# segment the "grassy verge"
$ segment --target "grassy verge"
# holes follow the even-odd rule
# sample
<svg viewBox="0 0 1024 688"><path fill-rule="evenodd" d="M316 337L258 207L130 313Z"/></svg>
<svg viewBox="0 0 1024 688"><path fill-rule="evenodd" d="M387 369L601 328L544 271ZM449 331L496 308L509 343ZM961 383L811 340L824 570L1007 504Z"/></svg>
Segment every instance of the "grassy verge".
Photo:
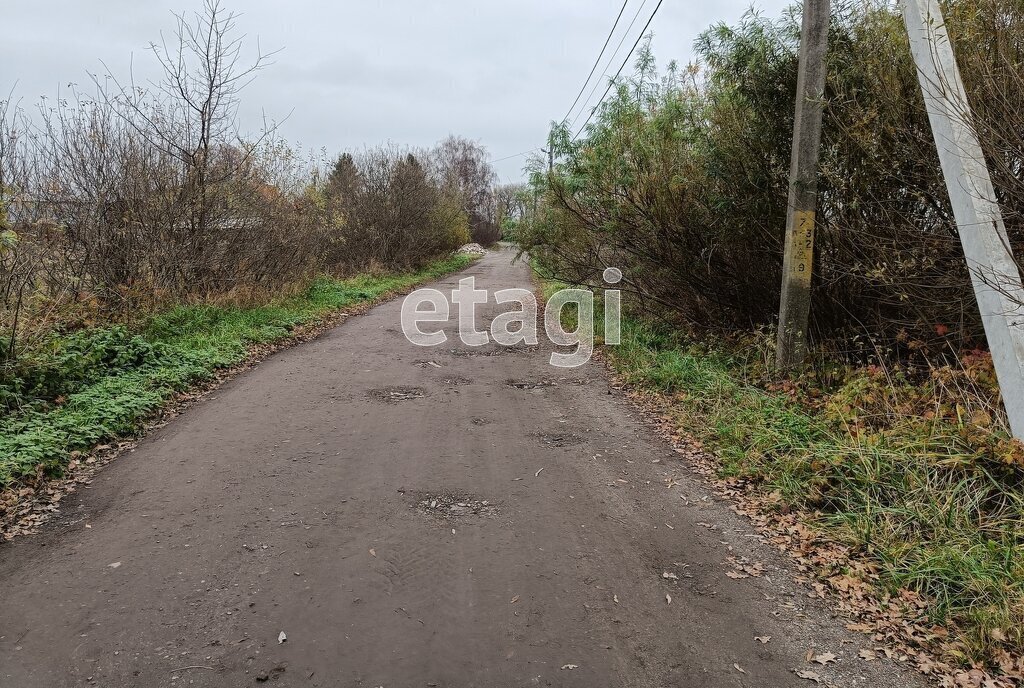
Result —
<svg viewBox="0 0 1024 688"><path fill-rule="evenodd" d="M716 456L720 477L739 479L758 494L769 510L794 513L828 537L847 546L883 599L907 589L919 594L926 604L908 624L918 624L922 646L939 639L943 658L951 663L1016 671L1024 641L1024 455L1021 444L1010 439L998 421L991 361L983 354L964 356L962 366L919 372L873 368L847 369L826 384L811 375L795 382L773 380L763 361L770 358L770 344L755 336L739 344L696 342L658 327L627 319L623 324L621 345L603 349L610 363L627 383L654 394L668 406L673 423ZM951 636L930 629L933 623L945 624Z"/></svg>
<svg viewBox="0 0 1024 688"><path fill-rule="evenodd" d="M253 346L278 342L291 336L295 327L311 323L341 308L373 302L467 266L472 259L461 255L435 262L420 272L361 276L343 280L321 277L300 295L249 308L204 305L182 306L152 316L135 329L119 325L81 330L70 334L58 334L20 360L17 368L0 371L0 478L0 488L7 488L40 470L52 475L60 473L73 451L87 450L104 441L136 432L146 417L167 403L174 394L215 375L216 371L243 362Z"/></svg>

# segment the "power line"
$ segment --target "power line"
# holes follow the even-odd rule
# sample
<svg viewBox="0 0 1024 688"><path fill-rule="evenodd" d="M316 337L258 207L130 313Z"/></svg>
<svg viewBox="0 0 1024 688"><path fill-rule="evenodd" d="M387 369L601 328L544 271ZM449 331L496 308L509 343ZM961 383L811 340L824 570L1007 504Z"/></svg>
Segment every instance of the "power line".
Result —
<svg viewBox="0 0 1024 688"><path fill-rule="evenodd" d="M538 147L529 150L497 159L489 160L491 164L501 162L532 153L542 149Z"/></svg>
<svg viewBox="0 0 1024 688"><path fill-rule="evenodd" d="M567 120L578 103L582 95L594 74L598 65L600 62L617 27L629 0L624 0L612 27L586 79L582 85L578 94L566 114L562 119L562 123Z"/></svg>
<svg viewBox="0 0 1024 688"><path fill-rule="evenodd" d="M589 122L619 76L649 27L662 4L663 0L660 0L628 53L614 76L608 83L606 90L573 138L574 142L583 129ZM609 67L612 61L618 53L647 2L647 0L643 0L637 10L616 47L605 66L605 71ZM537 147L532 149L497 159L488 161L491 163L496 163L501 162L542 150L542 147ZM623 11L629 0L626 0L619 13L608 39L598 57L597 63L599 62L621 17ZM596 81L583 107L590 101L600 84L600 81ZM570 126L571 129L582 114L582 110L576 117ZM576 103L572 106L563 121L564 122L568 117ZM583 85L584 90L590 79L588 75L588 80ZM579 96L576 97L578 102Z"/></svg>
<svg viewBox="0 0 1024 688"><path fill-rule="evenodd" d="M574 136L574 141L578 138L583 129L589 122L609 92L635 50L644 36L647 30L661 6L664 0L660 0L652 13L633 46L630 50L616 74L609 82L606 90L597 103L586 120Z"/></svg>
<svg viewBox="0 0 1024 688"><path fill-rule="evenodd" d="M634 15L616 47L610 56L602 71L607 76L608 70L631 31L636 21L640 15L648 0L643 0ZM573 129L597 90L600 86L601 80L596 80L583 106L570 125L568 129Z"/></svg>

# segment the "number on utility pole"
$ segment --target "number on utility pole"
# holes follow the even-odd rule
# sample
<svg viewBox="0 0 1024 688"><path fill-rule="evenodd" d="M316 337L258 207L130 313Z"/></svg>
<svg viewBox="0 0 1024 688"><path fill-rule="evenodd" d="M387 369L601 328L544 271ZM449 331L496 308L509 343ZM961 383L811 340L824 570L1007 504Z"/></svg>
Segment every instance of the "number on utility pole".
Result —
<svg viewBox="0 0 1024 688"><path fill-rule="evenodd" d="M1013 257L985 159L972 123L972 115L955 57L937 0L903 0L903 14L946 184L1004 402L1013 434L1024 440L1024 292L1018 267Z"/></svg>
<svg viewBox="0 0 1024 688"><path fill-rule="evenodd" d="M821 134L830 7L829 0L804 0L803 13L787 218L782 292L780 307L777 354L777 365L780 370L786 370L802 364L806 355L813 258L818 166Z"/></svg>

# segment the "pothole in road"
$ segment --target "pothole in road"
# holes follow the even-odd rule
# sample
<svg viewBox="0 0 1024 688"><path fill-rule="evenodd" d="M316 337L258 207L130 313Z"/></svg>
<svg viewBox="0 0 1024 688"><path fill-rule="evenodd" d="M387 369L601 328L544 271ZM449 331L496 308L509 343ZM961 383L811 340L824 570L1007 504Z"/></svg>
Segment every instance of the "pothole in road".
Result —
<svg viewBox="0 0 1024 688"><path fill-rule="evenodd" d="M448 520L476 516L495 516L498 512L497 505L490 501L481 499L471 494L451 492L429 493L417 493L417 502L410 507L415 509L418 513L440 519Z"/></svg>
<svg viewBox="0 0 1024 688"><path fill-rule="evenodd" d="M537 352L537 346L521 344L506 346L491 344L491 345L469 348L453 348L447 352L452 356L458 358L481 357L493 357L505 355L518 355L531 354Z"/></svg>
<svg viewBox="0 0 1024 688"><path fill-rule="evenodd" d="M450 349L449 352L450 355L457 358L466 358L478 356L483 355L482 352L470 349Z"/></svg>
<svg viewBox="0 0 1024 688"><path fill-rule="evenodd" d="M545 446L560 448L579 445L583 442L583 438L575 433L565 432L542 432L535 435Z"/></svg>
<svg viewBox="0 0 1024 688"><path fill-rule="evenodd" d="M383 388L373 389L369 390L367 394L371 399L386 403L397 403L410 400L423 398L427 395L423 388L417 387L392 386Z"/></svg>
<svg viewBox="0 0 1024 688"><path fill-rule="evenodd" d="M450 376L445 376L438 379L439 382L445 385L452 386L459 386L471 384L471 380L467 378L459 376L452 375Z"/></svg>
<svg viewBox="0 0 1024 688"><path fill-rule="evenodd" d="M502 347L500 352L510 355L527 355L536 353L538 349L537 345L519 344Z"/></svg>
<svg viewBox="0 0 1024 688"><path fill-rule="evenodd" d="M550 380L545 379L537 380L520 380L510 379L506 381L507 386L522 390L533 390L556 386L556 383Z"/></svg>

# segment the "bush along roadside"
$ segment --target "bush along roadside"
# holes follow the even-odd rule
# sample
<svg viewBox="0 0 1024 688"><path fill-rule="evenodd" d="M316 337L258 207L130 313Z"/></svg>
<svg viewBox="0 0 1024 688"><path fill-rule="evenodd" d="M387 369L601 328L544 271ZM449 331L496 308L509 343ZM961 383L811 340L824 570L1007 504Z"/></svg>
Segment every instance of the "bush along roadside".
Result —
<svg viewBox="0 0 1024 688"><path fill-rule="evenodd" d="M0 489L7 490L40 478L59 476L73 456L114 438L138 433L144 422L180 392L215 377L218 372L244 362L255 347L278 344L297 335L301 327L314 325L344 308L370 305L420 284L466 267L474 258L462 255L439 260L416 272L356 276L345 280L321 276L299 295L253 307L229 307L210 305L185 305L153 315L136 327L113 325L53 335L14 365L0 371Z"/></svg>
<svg viewBox="0 0 1024 688"><path fill-rule="evenodd" d="M726 493L742 502L741 509L802 563L801 570L816 573L815 590L836 595L855 618L849 627L871 634L879 656L905 657L947 686L1016 686L1024 673L1024 446L1009 437L999 417L998 393L989 357L981 351L962 356L960 367L915 371L877 367L847 368L821 366L797 380L777 380L770 371L771 339L767 334L749 334L743 341L704 341L628 317L623 320L621 345L598 348L617 378L675 441L702 450L695 454ZM545 282L544 293L564 285Z"/></svg>

